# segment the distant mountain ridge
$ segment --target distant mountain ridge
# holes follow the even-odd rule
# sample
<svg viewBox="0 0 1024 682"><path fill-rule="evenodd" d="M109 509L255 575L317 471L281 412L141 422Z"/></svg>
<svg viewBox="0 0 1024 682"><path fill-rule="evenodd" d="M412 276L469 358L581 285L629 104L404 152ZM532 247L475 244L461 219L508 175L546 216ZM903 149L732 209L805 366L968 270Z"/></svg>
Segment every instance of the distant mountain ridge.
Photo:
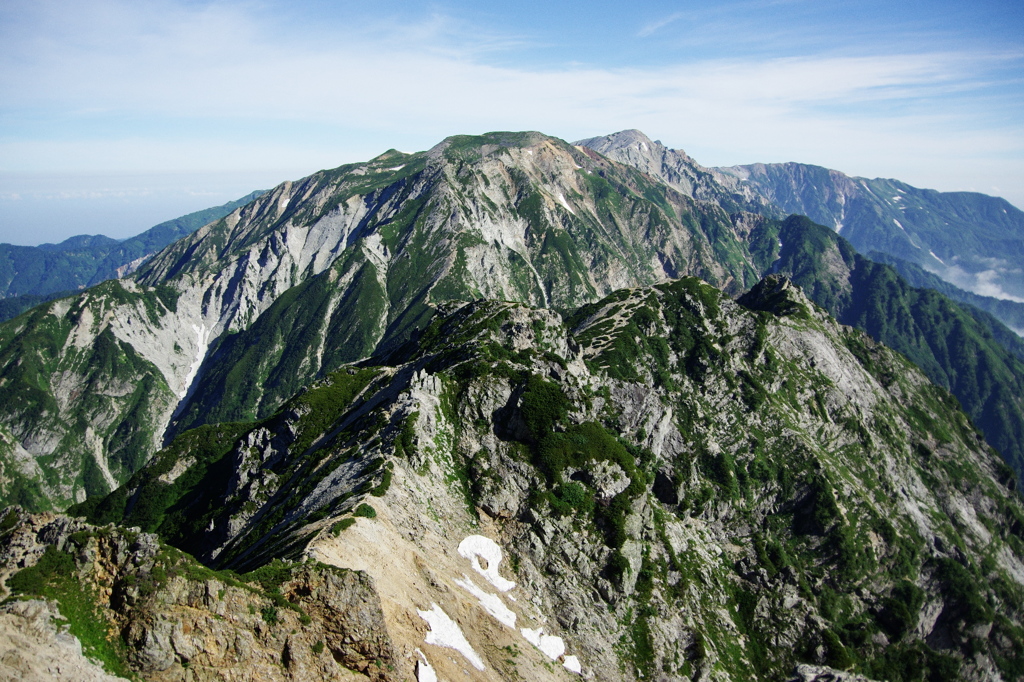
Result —
<svg viewBox="0 0 1024 682"><path fill-rule="evenodd" d="M260 190L224 204L194 212L159 224L133 237L119 240L101 235L75 235L57 244L48 243L37 246L22 246L0 243L0 320L8 319L39 303L113 278L122 277L134 271L143 261L165 247L210 222L220 218L264 193Z"/></svg>
<svg viewBox="0 0 1024 682"><path fill-rule="evenodd" d="M880 253L905 276L922 285L928 280L912 270L911 264L937 276L952 286L943 287L943 293L993 314L1018 333L1024 333L1024 275L1019 264L1024 263L1024 213L1005 200L973 192L940 192L915 187L897 180L859 178L818 166L797 163L753 164L719 168L703 167L681 150L672 150L634 129L576 142L652 175L690 196L713 199L724 195L747 210L779 218L792 214L804 215L838 232L862 254Z"/></svg>

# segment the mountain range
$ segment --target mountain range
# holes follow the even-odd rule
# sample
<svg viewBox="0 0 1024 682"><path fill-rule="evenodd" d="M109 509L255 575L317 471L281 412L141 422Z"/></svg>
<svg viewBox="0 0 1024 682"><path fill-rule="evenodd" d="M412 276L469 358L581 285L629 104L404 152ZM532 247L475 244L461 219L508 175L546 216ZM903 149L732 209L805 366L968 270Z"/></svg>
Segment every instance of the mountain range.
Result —
<svg viewBox="0 0 1024 682"><path fill-rule="evenodd" d="M992 315L906 281L895 267L866 257L844 237L870 238L859 189L846 191L841 231L786 212L781 177L801 169L707 169L633 131L572 144L534 132L451 137L421 154L395 152L284 183L171 244L126 276L42 305L0 325L0 499L22 506L5 512L0 570L15 595L0 616L47 633L57 627L47 604L85 604L71 631L112 675L204 680L248 668L260 679L317 679L349 670L372 679L640 679L811 679L849 669L876 679L1020 679L1024 598L1024 510L1015 485L1024 465L1024 366L1020 339ZM926 280L931 266L894 247L889 260ZM907 219L911 247L941 249L921 224ZM86 633L96 607L106 630ZM76 519L37 511L67 508ZM328 618L321 605L345 602Z"/></svg>

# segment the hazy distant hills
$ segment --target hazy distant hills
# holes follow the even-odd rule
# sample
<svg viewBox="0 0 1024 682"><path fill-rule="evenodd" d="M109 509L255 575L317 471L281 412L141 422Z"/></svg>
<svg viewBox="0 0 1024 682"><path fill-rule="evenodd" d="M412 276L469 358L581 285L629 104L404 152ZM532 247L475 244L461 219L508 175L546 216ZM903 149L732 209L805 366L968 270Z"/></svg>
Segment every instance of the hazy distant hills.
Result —
<svg viewBox="0 0 1024 682"><path fill-rule="evenodd" d="M43 244L35 247L0 244L0 320L6 320L37 304L100 282L129 274L143 261L161 249L210 222L222 217L260 195L263 191L255 191L239 199L161 223L132 238L117 240L101 235L80 235L71 237L58 244Z"/></svg>

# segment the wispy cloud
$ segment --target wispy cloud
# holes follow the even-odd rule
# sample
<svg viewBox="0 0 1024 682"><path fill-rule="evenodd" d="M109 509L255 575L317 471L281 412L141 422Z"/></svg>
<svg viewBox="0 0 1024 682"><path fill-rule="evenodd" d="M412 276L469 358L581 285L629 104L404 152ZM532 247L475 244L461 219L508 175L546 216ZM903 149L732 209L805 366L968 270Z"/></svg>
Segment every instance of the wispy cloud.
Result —
<svg viewBox="0 0 1024 682"><path fill-rule="evenodd" d="M646 25L637 32L637 36L643 38L651 35L668 25L680 19L684 16L684 12L676 12L661 19Z"/></svg>
<svg viewBox="0 0 1024 682"><path fill-rule="evenodd" d="M519 42L437 14L415 24L380 19L371 25L284 28L246 4L181 5L167 1L137 5L113 0L95 0L73 4L42 1L28 5L0 33L0 163L8 169L51 169L92 163L117 168L163 168L326 167L392 146L429 146L447 134L502 129L537 129L572 139L636 126L690 152L705 164L797 160L830 165L852 173L897 175L923 185L938 162L956 158L961 168L982 167L987 150L1001 150L977 185L1024 186L1024 125L991 83L999 83L997 72L1024 62L1020 54L966 51L838 53L769 59L688 59L649 67L529 66L492 62L485 57ZM684 17L679 12L643 27L637 36L646 37ZM998 129L987 120L993 110L1008 112ZM63 131L40 130L40 117Z"/></svg>

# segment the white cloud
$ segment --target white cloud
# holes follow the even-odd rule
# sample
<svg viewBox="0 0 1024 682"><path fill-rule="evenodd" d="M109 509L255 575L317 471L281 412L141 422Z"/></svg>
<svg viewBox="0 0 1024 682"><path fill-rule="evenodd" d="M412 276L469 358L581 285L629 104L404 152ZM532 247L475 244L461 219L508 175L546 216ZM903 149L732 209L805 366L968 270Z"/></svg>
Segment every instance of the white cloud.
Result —
<svg viewBox="0 0 1024 682"><path fill-rule="evenodd" d="M990 103L962 93L976 87L977 75L1020 60L1020 55L953 53L806 56L763 60L710 60L644 68L602 68L574 65L543 68L491 64L485 56L513 41L489 35L471 37L472 28L437 15L420 24L379 23L373 26L323 27L307 34L274 22L255 5L218 3L191 7L167 2L133 4L103 0L71 4L42 1L18 26L0 30L0 100L8 111L53 110L65 128L61 134L0 134L0 155L7 170L62 167L75 158L125 169L148 163L154 168L299 167L315 170L409 143L410 132L423 149L448 134L503 129L536 129L570 139L635 127L689 151L705 164L792 160L829 165L854 174L897 176L915 184L926 183L942 163L978 168L979 179L960 180L960 185L1024 187L1024 134L1017 120L1004 121L1001 129L989 128ZM640 30L652 33L681 17L673 14ZM125 120L123 135L100 122ZM318 139L309 129L347 131ZM74 137L79 125L93 132ZM376 142L402 134L398 143Z"/></svg>
<svg viewBox="0 0 1024 682"><path fill-rule="evenodd" d="M641 28L637 33L637 37L648 37L666 26L675 22L684 16L684 12L676 12L663 18L648 24Z"/></svg>

